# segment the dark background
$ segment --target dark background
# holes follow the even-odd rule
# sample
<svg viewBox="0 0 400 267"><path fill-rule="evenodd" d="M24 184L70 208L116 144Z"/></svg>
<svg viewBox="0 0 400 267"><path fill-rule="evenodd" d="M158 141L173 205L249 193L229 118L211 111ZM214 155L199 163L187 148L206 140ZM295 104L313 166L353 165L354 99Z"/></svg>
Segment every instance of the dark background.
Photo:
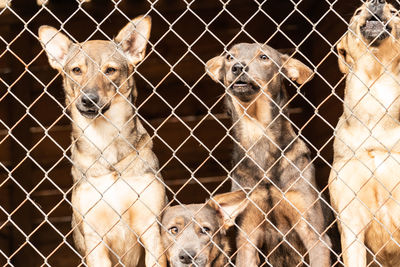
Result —
<svg viewBox="0 0 400 267"><path fill-rule="evenodd" d="M196 0L187 4L181 0L125 0L116 5L110 0L93 0L80 6L76 1L51 1L44 7L38 7L34 1L14 0L10 9L0 10L0 264L6 264L8 260L15 266L37 266L47 263L54 266L76 266L81 262L73 249L70 225L70 189L72 182L70 171L70 118L63 113L64 96L60 77L55 70L51 69L36 37L39 26L45 24L64 29L78 41L111 38L132 18L147 12L153 18L153 25L147 59L139 66L136 76L139 95L137 105L144 124L153 137L154 150L160 161L161 172L168 186L169 199L187 203L201 203L212 194L228 191L230 183L226 177L230 169L232 139L227 133L230 123L223 109L224 88L211 80L204 72L204 63L236 42L265 42L275 48L288 53L297 52L294 56L316 70L315 78L300 90L293 86L287 86L291 98L292 120L313 153L317 183L327 196L327 183L332 157L333 129L342 110L344 77L338 70L334 46L347 29L346 23L362 1L280 0L255 1L251 0ZM331 233L337 250L337 233L334 229Z"/></svg>

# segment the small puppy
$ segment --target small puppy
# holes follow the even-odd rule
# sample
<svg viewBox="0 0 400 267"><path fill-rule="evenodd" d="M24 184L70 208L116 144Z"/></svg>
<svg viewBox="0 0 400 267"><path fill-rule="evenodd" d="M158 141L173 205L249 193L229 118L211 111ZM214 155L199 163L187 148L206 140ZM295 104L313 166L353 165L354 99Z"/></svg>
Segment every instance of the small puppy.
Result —
<svg viewBox="0 0 400 267"><path fill-rule="evenodd" d="M354 14L349 25L349 30L340 41L337 46L340 70L347 75L344 102L344 111L335 129L334 159L329 186L332 205L336 211L341 238L344 264L349 267L373 266L400 266L400 260L400 156L400 74L399 70L400 56L400 24L399 11L383 0L374 0L365 2Z"/></svg>
<svg viewBox="0 0 400 267"><path fill-rule="evenodd" d="M226 235L226 230L233 225L235 217L246 208L248 200L246 196L246 191L238 190L238 191L217 195L205 204L179 205L167 208L163 215L162 222L163 227L162 234L163 245L167 249L166 253L168 261L172 267L196 266L199 267L222 267L228 265L229 255L230 249L228 239Z"/></svg>
<svg viewBox="0 0 400 267"><path fill-rule="evenodd" d="M157 173L158 161L152 150L152 140L140 122L133 106L137 93L133 78L134 66L144 58L147 42L150 35L151 19L147 16L141 16L128 23L119 33L114 41L93 40L80 44L74 43L66 36L53 27L43 26L39 28L39 38L47 54L51 66L62 74L67 107L72 119L72 174L74 182L72 197L74 239L76 247L85 259L88 266L114 266L122 262L126 266L137 266L143 251L142 243L146 250L145 257L146 266L166 266L157 217L165 205L165 188Z"/></svg>
<svg viewBox="0 0 400 267"><path fill-rule="evenodd" d="M252 188L250 204L239 217L238 224L240 228L237 243L236 267L252 267L260 265L259 251L264 261L275 266L295 266L306 262L305 257L308 252L309 264L314 267L330 266L330 239L325 233L325 219L314 176L314 169L310 159L310 152L304 143L295 133L288 118L286 91L283 82L284 76L302 84L311 79L312 71L301 62L277 51L266 45L242 43L233 46L226 55L213 58L207 62L206 69L211 78L227 87L226 105L233 121L233 132L235 139L233 159L234 164L232 190L244 187Z"/></svg>

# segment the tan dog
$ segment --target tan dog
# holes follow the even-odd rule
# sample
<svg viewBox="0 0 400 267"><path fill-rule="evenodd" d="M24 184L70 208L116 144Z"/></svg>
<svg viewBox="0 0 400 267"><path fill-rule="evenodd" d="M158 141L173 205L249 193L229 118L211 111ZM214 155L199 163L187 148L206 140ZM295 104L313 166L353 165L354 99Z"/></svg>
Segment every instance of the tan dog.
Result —
<svg viewBox="0 0 400 267"><path fill-rule="evenodd" d="M204 204L179 205L167 208L163 215L162 221L163 227L162 234L163 246L167 249L166 253L168 261L172 267L184 267L188 266L207 267L218 267L229 266L228 262L229 258L230 248L226 230L233 225L235 217L242 212L246 207L248 203L247 192L240 190L237 191L218 195Z"/></svg>
<svg viewBox="0 0 400 267"><path fill-rule="evenodd" d="M144 58L147 42L150 34L151 24L150 17L141 16L128 23L119 33L114 41L93 40L82 44L74 43L66 36L54 28L43 25L39 30L39 37L49 59L50 65L62 73L67 107L73 120L72 143L72 172L74 183L72 198L74 239L77 248L84 257L89 266L113 266L118 263L122 263L126 266L137 266L144 248L138 243L139 239L146 249L145 266L166 266L157 218L165 204L165 189L157 173L158 161L152 150L152 141L136 115L133 105L136 95L136 88L133 78L134 66Z"/></svg>
<svg viewBox="0 0 400 267"><path fill-rule="evenodd" d="M241 43L233 46L225 56L219 56L207 61L206 68L209 75L216 81L224 84L227 92L226 103L234 124L233 133L236 140L233 153L232 190L247 187L253 189L250 195L251 203L243 212L238 219L239 234L236 240L238 249L236 267L254 267L266 262L273 266L298 266L305 262L305 256L308 255L310 265L314 267L330 266L330 238L324 233L326 225L325 219L328 217L322 208L316 185L313 166L310 159L310 152L306 145L295 133L288 118L287 101L287 94L283 83L284 75L300 84L304 84L312 78L313 71L298 60L282 54L268 45ZM259 254L263 257L260 261Z"/></svg>
<svg viewBox="0 0 400 267"><path fill-rule="evenodd" d="M344 103L344 112L339 121L335 132L336 136L334 144L334 160L330 178L330 191L332 204L337 212L344 262L347 267L363 267L375 257L380 266L400 266L400 234L398 230L400 226L400 101L400 75L399 71L400 55L400 20L397 10L391 5L382 0L367 1L356 11L350 22L349 30L337 46L340 70L347 75Z"/></svg>

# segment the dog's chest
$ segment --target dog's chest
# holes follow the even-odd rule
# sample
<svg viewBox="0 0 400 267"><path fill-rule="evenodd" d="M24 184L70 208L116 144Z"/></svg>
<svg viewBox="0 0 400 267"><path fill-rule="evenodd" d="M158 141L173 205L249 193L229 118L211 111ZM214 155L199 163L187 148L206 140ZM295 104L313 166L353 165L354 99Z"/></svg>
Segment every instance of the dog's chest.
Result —
<svg viewBox="0 0 400 267"><path fill-rule="evenodd" d="M98 150L103 151L105 151L115 139L118 135L118 130L111 125L111 124L103 122L99 122L95 124L90 124L85 130L84 128L83 136L88 140L91 145L95 146Z"/></svg>
<svg viewBox="0 0 400 267"><path fill-rule="evenodd" d="M267 137L268 132L263 125L262 125L256 121L251 119L245 119L247 120L241 122L238 128L239 132L240 139L240 143L245 150L249 151L254 148L258 146L261 142L265 142L265 138Z"/></svg>
<svg viewBox="0 0 400 267"><path fill-rule="evenodd" d="M365 125L376 127L376 124L380 122L384 116L389 116L395 120L399 120L400 108L400 84L399 86L400 79L393 74L385 73L378 77L369 77L365 72L357 73L355 75L351 76L348 82L345 99L345 108L348 108L350 112L356 115L357 119L362 121Z"/></svg>
<svg viewBox="0 0 400 267"><path fill-rule="evenodd" d="M386 242L392 238L396 242L400 242L400 234L398 230L400 226L400 203L400 187L399 185L400 179L398 175L400 171L398 163L400 159L400 154L396 153L388 153L381 151L369 151L369 159L361 158L363 166L368 166L368 170L366 173L374 172L365 178L365 180L360 179L358 186L359 190L353 187L353 191L358 192L357 197L368 207L368 212L374 219L366 218L371 221L366 230L366 242L375 253L379 251L393 255L396 254L400 257L400 251L397 246L393 246L394 244L392 241Z"/></svg>
<svg viewBox="0 0 400 267"><path fill-rule="evenodd" d="M136 266L137 263L130 263L128 262L138 260L140 252L140 246L135 245L143 227L139 222L147 223L141 216L145 217L148 210L155 213L154 204L149 200L153 200L158 205L162 205L164 200L151 174L146 174L139 176L134 176L130 173L120 176L115 173L111 173L100 177L90 177L78 184L74 189L72 196L72 201L74 208L74 215L77 221L84 219L94 232L101 237L114 252L120 255L127 253L123 260L125 266ZM144 202L148 204L146 207Z"/></svg>
<svg viewBox="0 0 400 267"><path fill-rule="evenodd" d="M124 139L120 131L115 127L109 124L104 125L100 124L94 125L89 125L84 131L80 138L84 138L87 147L85 152L92 154L94 157L98 158L98 162L106 166L108 165L112 165L118 162L121 154L129 147L128 140Z"/></svg>
<svg viewBox="0 0 400 267"><path fill-rule="evenodd" d="M361 72L356 74L349 78L346 90L344 108L345 112L338 124L337 130L337 134L341 138L335 140L335 156L344 156L351 157L355 153L364 152L364 150L375 149L389 150L393 149L398 150L393 146L398 146L399 130L400 102L400 86L394 75L384 74L378 78L371 79L365 73Z"/></svg>

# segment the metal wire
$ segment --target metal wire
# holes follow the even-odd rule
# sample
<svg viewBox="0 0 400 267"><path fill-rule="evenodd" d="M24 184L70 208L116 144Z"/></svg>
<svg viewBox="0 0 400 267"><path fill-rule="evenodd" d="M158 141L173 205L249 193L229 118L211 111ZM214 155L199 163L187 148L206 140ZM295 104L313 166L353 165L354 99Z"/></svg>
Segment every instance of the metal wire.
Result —
<svg viewBox="0 0 400 267"><path fill-rule="evenodd" d="M275 164L282 160L288 161L299 173L298 180L304 180L303 173L285 154L288 147L280 148L268 134L261 137L248 148L243 147L232 134L241 119L251 119L248 109L239 103L244 111L237 121L227 125L228 116L214 112L221 104L228 91L217 97L210 106L209 100L201 97L196 91L199 85L208 78L206 70L191 83L187 81L178 70L180 64L189 56L198 61L194 64L206 65L206 59L194 49L204 36L209 35L221 46L221 50L215 51L215 55L229 54L229 49L242 34L251 42L259 42L246 29L257 15L269 19L274 26L274 32L264 40L264 44L268 44L278 35L283 36L294 50L288 56L302 58L331 93L317 104L302 89L281 71L277 75L283 76L288 84L296 90L284 106L279 108L279 114L265 128L269 128L281 116L290 122L297 135L292 143L299 139L303 140L314 155L309 164L317 164L318 161L333 169L332 160L324 156L324 149L331 145L333 139L337 138L334 124L319 111L332 99L346 106L339 91L345 80L344 76L333 84L321 69L330 56L339 57L335 49L339 41L347 32L333 42L318 29L319 25L330 16L334 15L348 27L348 19L334 8L339 0L324 0L328 8L318 19L312 18L303 12L301 6L306 0L288 1L294 6L281 21L277 21L264 7L269 1L253 0L258 7L256 12L244 20L239 18L228 8L233 0L218 0L221 7L213 18L208 21L198 14L194 6L200 2L183 0L185 7L184 11L171 19L158 9L161 0L147 0L149 7L145 15L157 15L168 28L156 39L150 38L146 56L135 68L135 77L142 80L152 91L132 107L135 114L152 134L150 142L157 140L171 156L163 161L159 169L152 168L146 160L138 155L134 160L138 159L150 167L155 174L155 180L163 183L170 198L166 208L175 204L180 205L185 209L187 203L178 196L193 185L205 192L211 202L215 196L226 189L226 184L233 181L233 170L248 158L258 169L264 169L249 154L259 140L265 138L279 149L280 155ZM66 121L71 124L75 123L63 101L49 89L57 80L61 79L60 74L55 75L50 81L43 80L33 69L35 62L45 54L44 50L27 60L15 46L27 34L40 42L36 32L31 29L30 24L39 18L42 12L48 13L59 25L60 32L64 33L74 42L78 42L66 28L68 23L74 20L77 14L81 13L96 25L96 29L81 43L83 44L100 34L106 40L112 41L113 37L108 35L101 27L113 15L117 14L129 22L131 18L121 6L122 0L112 0L113 8L100 22L85 7L86 3L96 1L84 0L75 0L78 8L65 18L58 17L45 0L37 0L38 10L27 19L14 10L12 1L0 1L0 16L7 12L13 15L24 27L11 39L0 36L0 43L4 48L0 55L0 60L10 54L23 68L21 73L13 73L14 79L7 79L0 77L0 86L5 89L0 96L0 104L9 101L15 102L26 111L19 117L17 115L11 123L0 116L1 137L0 146L13 142L23 153L12 162L0 161L1 173L5 175L0 181L0 190L11 184L20 199L16 202L12 193L8 197L13 204L11 209L7 203L0 203L0 210L5 220L0 220L0 234L5 233L8 245L0 245L1 263L5 266L22 266L16 258L26 255L34 254L40 261L40 266L52 266L54 260L62 247L68 247L70 254L79 259L76 266L87 266L86 260L88 255L81 255L76 249L72 240L72 232L77 229L70 228L66 231L57 225L58 222L70 223L71 214L64 214L56 218L51 215L66 204L72 210L77 211L70 199L74 188L84 180L90 184L86 177L87 170L79 170L84 178L73 183L67 188L56 181L54 174L64 161L78 168L71 156L71 149L78 140L72 141L66 145L53 135L51 131L64 130L58 127ZM291 231L303 220L309 228L318 233L317 229L307 219L304 214L312 207L307 207L306 211L302 211L286 197L291 188L283 190L268 177L273 166L265 171L263 179L252 189L240 188L246 192L248 199L263 215L265 219L281 237L278 246L267 252L255 244L251 244L260 255L262 266L273 266L268 257L282 244L289 246L301 259L298 265L310 266L306 255L299 251L284 232L269 219L270 211L266 212L253 201L250 196L263 181L269 180L274 188L283 196L270 210L274 210L285 200L302 218L295 224L290 226ZM323 195L330 184L324 184L322 188L316 188L313 184L306 181L319 197L313 204L319 201L330 208L335 217L320 236L319 241L329 248L334 259L333 266L343 265L342 255L346 248L338 249L325 242L323 235L335 228L339 215ZM226 140L241 147L248 157L242 159L233 166L228 166L216 156L216 152ZM300 42L293 40L283 27L294 14L303 18L311 27ZM319 37L322 43L330 47L330 51L316 64L301 47L306 45L309 38L314 35ZM304 133L307 127L317 118L333 133L321 146L316 144ZM230 40L226 41L212 30L212 26L222 15L228 15L239 27ZM171 77L176 78L182 85L183 90L187 91L186 95L172 105L159 89ZM159 49L169 34L175 36L186 48L172 64ZM197 133L208 121L214 121L226 134L210 148ZM49 124L45 124L33 110L39 105L44 98L48 99L61 110L61 115ZM140 70L153 55L170 69L160 81L154 81ZM179 152L193 140L207 153L207 157L200 160L195 168L189 165ZM176 26L184 16L191 16L201 24L201 32L191 41L180 34ZM34 98L26 101L13 88L27 76L34 80L43 90ZM310 106L313 114L304 118L304 122L301 126L284 112L298 99ZM158 99L171 111L167 116L156 120L148 118L140 112L154 98ZM178 123L188 132L178 145L164 139L160 133L171 121ZM49 142L62 152L62 157L56 158L46 166L38 158L36 151L45 142ZM50 227L54 233L54 238L63 240L46 250L42 249L35 240L38 235L43 235L43 227ZM205 112L201 117L183 116L178 109L191 98L195 99ZM20 180L29 178L20 176L20 171L28 163L43 174L40 179L30 186ZM170 163L176 161L189 176L170 181L164 171ZM16 219L21 211L25 212L28 205L41 216L39 220L30 223L27 231L26 225L22 226L21 221ZM209 161L213 161L218 169L222 170L227 175L201 178L198 174ZM35 126L25 130L32 135L34 131L40 133L38 138L28 145L21 137L19 128L27 119ZM91 184L100 195L104 196L117 182L121 181L135 194L141 196L148 187L141 191L134 188L120 174L125 170L119 170L117 180L106 189L101 191ZM374 172L384 163L372 168L359 160L370 172L372 177L388 194L388 199L381 203L381 207L390 200L400 205L392 195L393 192L374 176ZM228 264L234 265L236 252L225 251L215 240L215 236L207 233L211 244L216 247L227 259ZM36 199L41 193L59 197L50 208L43 208ZM123 266L122 258L108 244L104 234L96 234L109 251L109 255L114 255L120 265ZM390 237L385 244L391 242L400 247L392 232L373 214L373 222L379 224ZM374 252L367 247L367 251L372 257L375 264L382 266ZM112 165L101 152L93 165L100 161ZM343 184L354 193L354 200L357 200L357 195L366 184L357 192L343 180ZM121 138L133 151L138 150L121 135L117 135L114 139ZM236 222L237 231L250 239L251 234L240 229L240 225ZM130 229L141 246L145 247L139 234ZM387 67L374 56L374 58L394 80ZM120 223L129 228L128 222L119 213ZM50 193L40 188L49 183L53 189ZM120 130L108 117L99 114L111 125ZM157 222L162 231L169 231L158 218ZM102 198L95 203L105 202L114 212L119 212ZM207 179L218 184L212 187L204 184ZM131 102L117 90L114 96L123 97L125 101ZM220 89L227 87L221 82L213 86ZM101 148L97 147L94 141L88 140L98 151L102 152ZM192 224L202 227L201 223L192 218ZM272 101L271 96L263 92L262 96ZM88 61L96 62L89 55L85 54ZM139 197L138 201L151 210ZM144 248L155 258L154 252ZM85 129L79 129L83 132L78 139L83 137ZM384 146L381 140L375 139L380 145ZM361 203L368 211L369 207L365 203ZM395 159L388 151L388 158ZM337 229L334 235L339 239ZM394 122L398 123L398 118L393 118ZM337 174L342 170L332 170ZM205 198L203 208L207 206ZM20 243L14 241L23 238ZM155 214L159 219L162 214ZM366 2L360 0L359 5ZM353 151L355 159L357 151ZM96 227L91 226L94 233ZM81 89L81 95L86 94ZM110 81L115 87L119 86ZM356 237L360 233L353 233ZM181 186L175 189L176 184ZM360 121L364 127L369 128Z"/></svg>

